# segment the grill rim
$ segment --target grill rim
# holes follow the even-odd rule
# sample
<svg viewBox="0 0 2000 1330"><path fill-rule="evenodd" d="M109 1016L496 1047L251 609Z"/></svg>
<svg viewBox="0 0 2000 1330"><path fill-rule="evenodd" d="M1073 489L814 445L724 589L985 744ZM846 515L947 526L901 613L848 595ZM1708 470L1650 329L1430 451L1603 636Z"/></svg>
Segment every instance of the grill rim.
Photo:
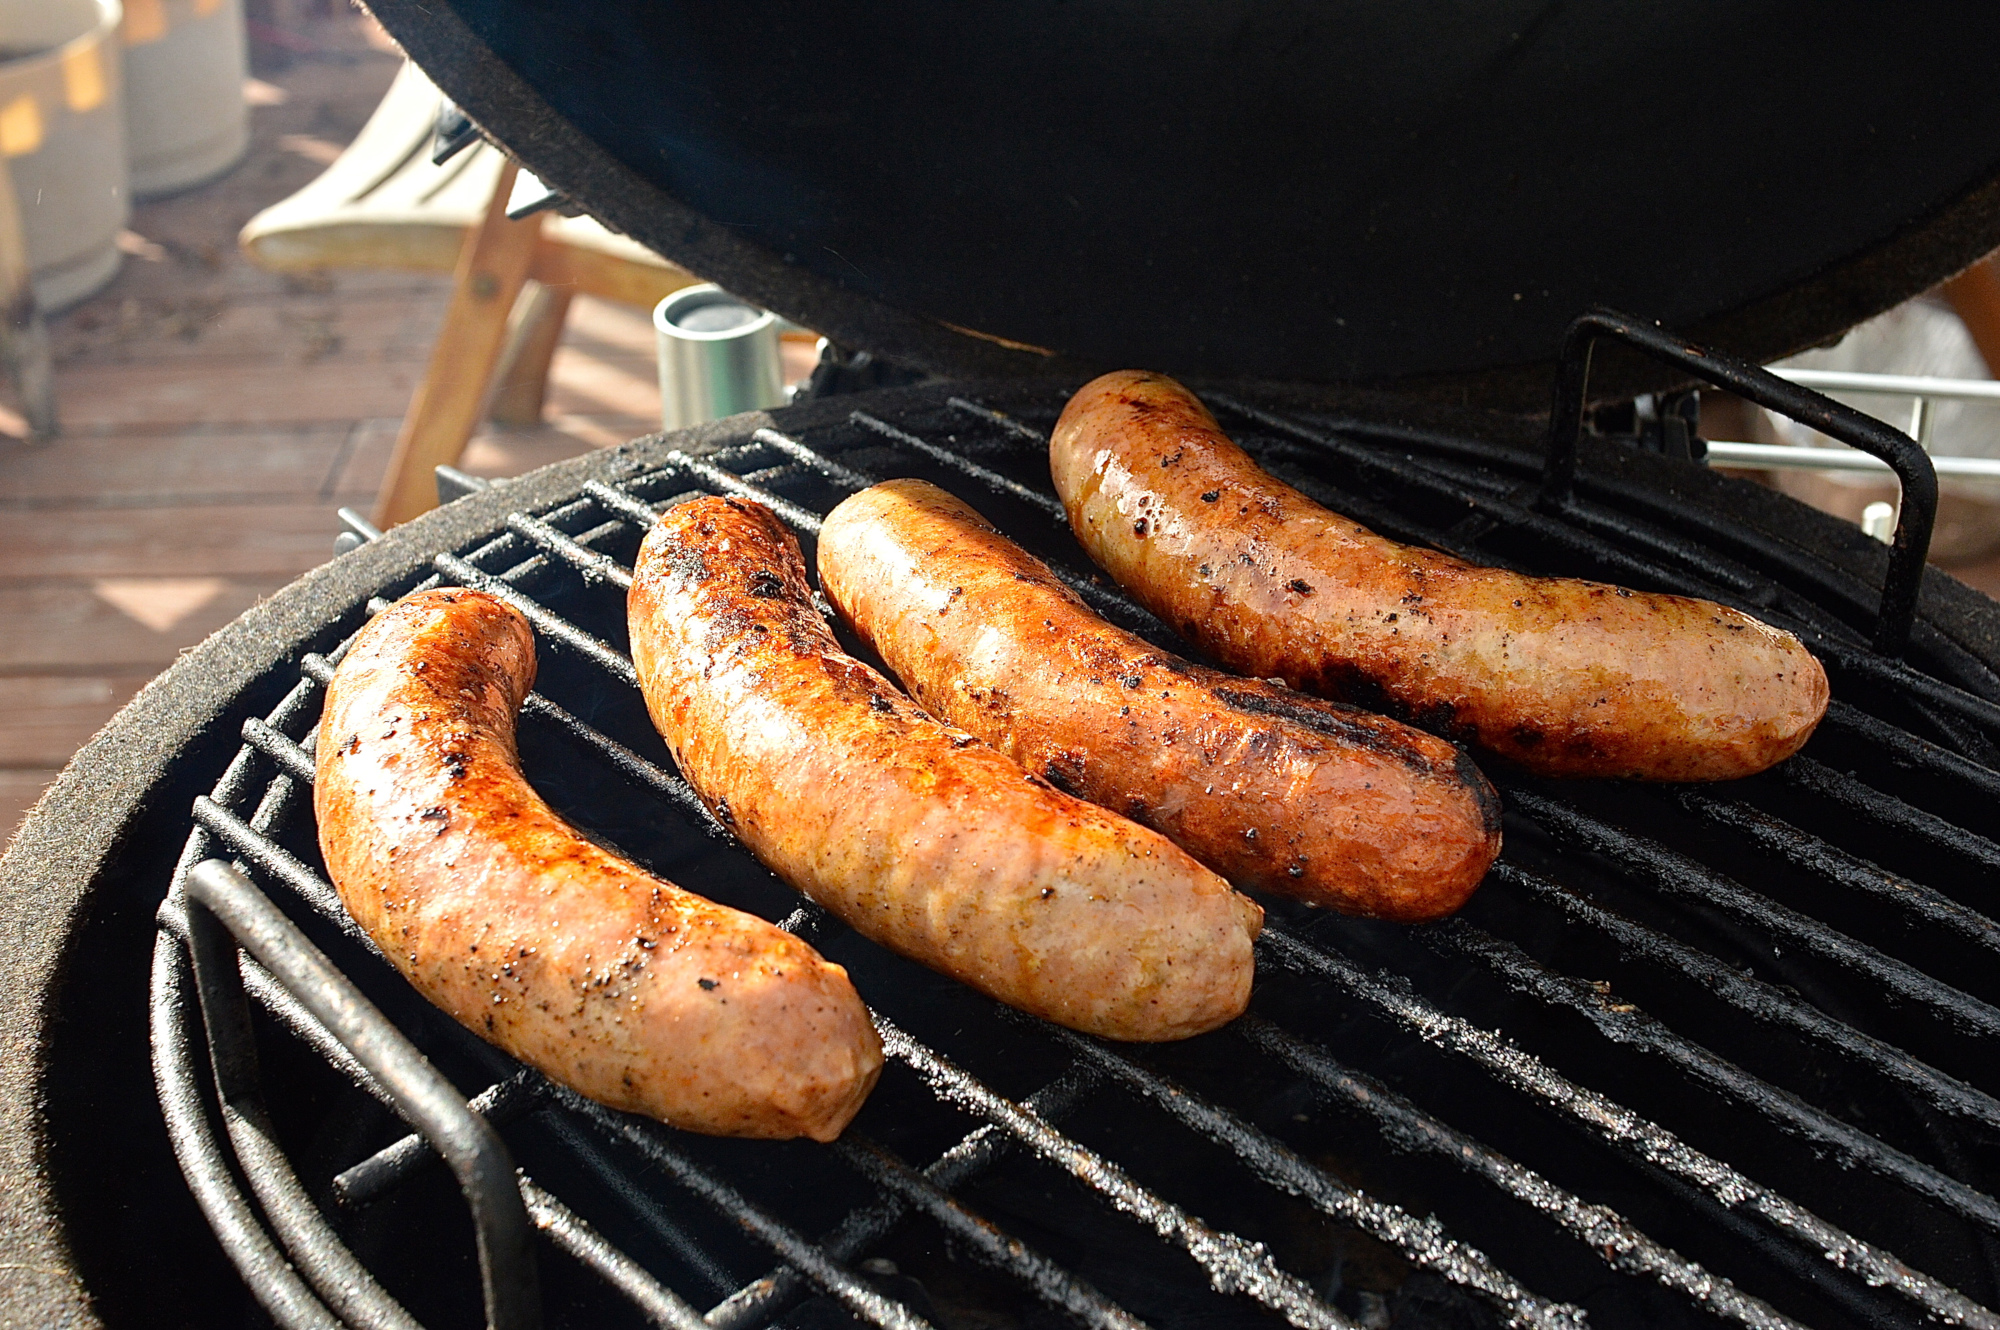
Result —
<svg viewBox="0 0 2000 1330"><path fill-rule="evenodd" d="M0 1236L20 1257L0 1280L0 1310L40 1324L102 1325L70 1246L62 1201L46 1162L62 1125L48 1122L40 1107L58 996L77 975L71 940L117 876L113 858L149 811L149 794L181 784L192 770L215 770L242 741L241 722L266 712L295 680L300 659L386 587L426 574L439 550L459 549L504 527L510 513L545 509L579 492L582 483L657 468L674 448L700 456L769 428L792 434L845 421L859 407L898 419L908 408L980 391L980 380L961 380L898 388L734 417L672 434L648 434L615 449L568 459L444 506L308 573L189 652L153 681L75 756L25 820L0 862L0 1047L17 1051L0 1065ZM1580 457L1582 478L1611 477L1725 511L1821 556L1879 588L1888 552L1846 524L1773 491L1623 445L1586 439ZM1541 422L1482 411L1424 407L1379 393L1325 393L1295 388L1256 396L1300 410L1538 450ZM1917 618L2000 666L2000 604L1927 567ZM1057 405L1074 380L1048 380L1049 404ZM1235 380L1217 389L1254 390Z"/></svg>

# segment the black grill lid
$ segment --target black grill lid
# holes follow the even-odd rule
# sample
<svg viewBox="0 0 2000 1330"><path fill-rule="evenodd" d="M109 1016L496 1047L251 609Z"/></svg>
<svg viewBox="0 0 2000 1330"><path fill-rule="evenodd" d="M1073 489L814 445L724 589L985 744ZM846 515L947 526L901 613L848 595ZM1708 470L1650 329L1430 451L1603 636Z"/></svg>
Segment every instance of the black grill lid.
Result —
<svg viewBox="0 0 2000 1330"><path fill-rule="evenodd" d="M1140 364L1179 374L1320 383L1370 381L1544 410L1551 360L1566 321L1593 303L1633 309L1750 358L1767 360L1820 341L1956 272L2000 242L2000 8L1963 2L1878 5L1797 0L1655 5L1285 3L834 5L782 0L720 5L534 0L374 0L374 12L446 92L547 182L666 256L841 341L952 374L1021 374ZM1597 383L1605 391L1657 385L1662 371L1632 364Z"/></svg>

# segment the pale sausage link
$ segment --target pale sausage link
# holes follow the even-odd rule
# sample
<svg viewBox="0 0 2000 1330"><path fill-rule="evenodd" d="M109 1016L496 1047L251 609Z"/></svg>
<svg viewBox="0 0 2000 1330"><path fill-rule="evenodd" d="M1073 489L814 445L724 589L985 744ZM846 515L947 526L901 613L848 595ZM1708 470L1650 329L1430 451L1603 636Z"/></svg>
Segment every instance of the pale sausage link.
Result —
<svg viewBox="0 0 2000 1330"><path fill-rule="evenodd" d="M315 807L325 862L348 910L418 991L481 1036L590 1098L701 1133L832 1140L859 1110L883 1065L879 1039L844 970L780 928L662 881L581 837L533 791L520 770L514 739L515 716L535 677L533 633L520 613L482 591L451 589L420 593L397 603L360 631L329 687L316 755Z"/></svg>

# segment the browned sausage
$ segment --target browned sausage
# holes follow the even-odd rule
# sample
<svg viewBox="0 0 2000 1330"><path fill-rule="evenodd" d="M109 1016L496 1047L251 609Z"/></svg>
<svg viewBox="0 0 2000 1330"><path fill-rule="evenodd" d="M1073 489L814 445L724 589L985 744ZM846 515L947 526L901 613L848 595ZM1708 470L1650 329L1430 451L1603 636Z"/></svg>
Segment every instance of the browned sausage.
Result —
<svg viewBox="0 0 2000 1330"><path fill-rule="evenodd" d="M969 730L1058 786L1155 828L1230 879L1352 913L1405 922L1439 918L1456 910L1477 886L1500 847L1499 803L1488 783L1457 746L1386 718L1191 664L1103 621L1041 564L953 496L923 481L898 479L851 496L829 515L817 543L822 588L838 610L929 711Z"/></svg>
<svg viewBox="0 0 2000 1330"><path fill-rule="evenodd" d="M536 675L532 632L522 616L489 594L439 589L406 598L362 629L331 682L317 743L315 805L325 860L348 911L419 991L479 1035L590 1098L695 1131L749 1137L834 1139L859 1109L883 1065L879 1039L844 970L770 923L669 885L582 838L537 796L521 774L513 720Z"/></svg>
<svg viewBox="0 0 2000 1330"><path fill-rule="evenodd" d="M1051 469L1075 533L1091 556L1153 611L1231 668L1400 716L1499 754L1538 774L1686 781L1727 779L1756 773L1790 756L1804 744L1826 708L1829 687L1822 667L1794 637L1716 603L1572 579L1526 576L1391 542L1311 501L1255 466L1193 395L1165 376L1129 371L1102 376L1076 393L1059 420L1051 441Z"/></svg>
<svg viewBox="0 0 2000 1330"><path fill-rule="evenodd" d="M1055 789L977 739L922 712L881 675L845 654L814 607L797 543L768 509L737 499L705 498L665 512L641 546L628 603L633 658L649 708L683 773L723 822L766 864L865 935L1005 1002L1070 1027L1122 1040L1167 1040L1207 1031L1239 1015L1248 1001L1261 910L1162 836Z"/></svg>

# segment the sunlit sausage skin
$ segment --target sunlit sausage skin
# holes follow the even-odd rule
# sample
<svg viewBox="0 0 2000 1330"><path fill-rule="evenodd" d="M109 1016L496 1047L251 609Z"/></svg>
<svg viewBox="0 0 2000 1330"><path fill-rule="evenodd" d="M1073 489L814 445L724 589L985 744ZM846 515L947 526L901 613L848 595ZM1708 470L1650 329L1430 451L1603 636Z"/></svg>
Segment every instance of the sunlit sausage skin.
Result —
<svg viewBox="0 0 2000 1330"><path fill-rule="evenodd" d="M776 926L674 887L584 839L545 804L522 776L514 740L515 715L536 677L533 635L522 615L490 595L471 590L436 590L408 596L359 633L329 687L317 745L314 801L325 860L347 910L419 992L484 1038L591 1098L698 1132L749 1137L834 1139L858 1110L882 1068L880 1040L845 971Z"/></svg>
<svg viewBox="0 0 2000 1330"><path fill-rule="evenodd" d="M1152 610L1229 667L1412 720L1545 775L1679 781L1721 780L1753 774L1789 757L1807 741L1829 700L1824 669L1794 637L1716 603L1578 580L1526 576L1391 542L1320 506L1258 468L1191 393L1162 375L1128 371L1103 376L1080 389L1062 414L1051 440L1051 470L1076 535L1094 559Z"/></svg>
<svg viewBox="0 0 2000 1330"><path fill-rule="evenodd" d="M1232 880L1356 914L1401 921L1433 920L1457 909L1481 880L1500 847L1499 801L1484 778L1457 746L1386 718L1191 664L1103 621L1036 559L997 532L968 505L925 481L897 479L851 496L828 516L816 549L822 588L856 634L879 654L925 708L979 736L1058 786L1153 827Z"/></svg>
<svg viewBox="0 0 2000 1330"><path fill-rule="evenodd" d="M760 504L707 497L665 512L641 546L628 603L633 658L650 711L685 776L728 828L778 874L876 941L1016 1007L1076 1029L1124 1040L1174 1040L1211 1029L1239 1015L1248 1001L1261 910L1162 836L1057 790L977 739L924 713L878 673L843 653L813 605L802 557L790 533Z"/></svg>

